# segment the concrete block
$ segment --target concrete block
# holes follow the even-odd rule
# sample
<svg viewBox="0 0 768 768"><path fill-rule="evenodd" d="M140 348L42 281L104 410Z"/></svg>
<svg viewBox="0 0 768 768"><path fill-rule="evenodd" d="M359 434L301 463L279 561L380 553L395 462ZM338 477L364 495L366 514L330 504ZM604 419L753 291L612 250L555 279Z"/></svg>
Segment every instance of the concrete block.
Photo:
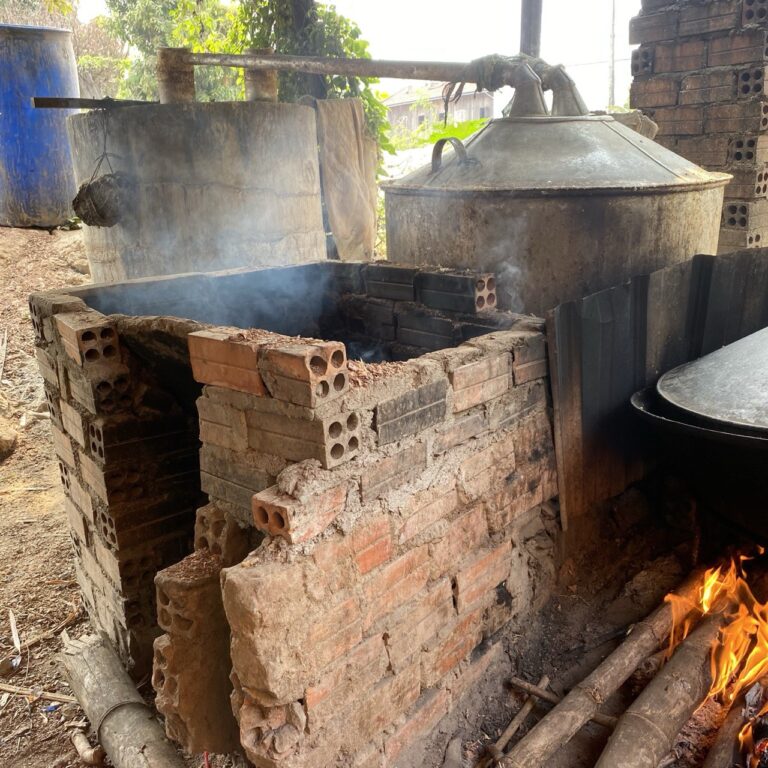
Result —
<svg viewBox="0 0 768 768"><path fill-rule="evenodd" d="M380 445L385 445L400 440L405 437L416 434L443 420L446 414L447 381L443 379L417 388L397 397L380 403L375 410L375 427Z"/></svg>
<svg viewBox="0 0 768 768"><path fill-rule="evenodd" d="M56 329L66 352L72 360L79 365L91 365L120 360L120 348L115 325L100 313L92 310L55 314Z"/></svg>
<svg viewBox="0 0 768 768"><path fill-rule="evenodd" d="M418 442L390 456L379 459L377 463L365 467L361 481L362 501L367 503L409 482L419 475L427 467L427 448L426 443Z"/></svg>
<svg viewBox="0 0 768 768"><path fill-rule="evenodd" d="M253 495L252 500L253 520L256 527L273 536L280 536L293 545L310 540L322 533L343 511L346 503L347 485L343 484L314 494L310 503L303 503L282 492L275 486Z"/></svg>
<svg viewBox="0 0 768 768"><path fill-rule="evenodd" d="M414 281L418 270L414 268L403 267L386 264L368 264L362 269L366 294L371 297L399 301L414 301L415 297Z"/></svg>
<svg viewBox="0 0 768 768"><path fill-rule="evenodd" d="M463 411L491 400L504 394L510 386L511 356L507 353L502 353L489 357L484 357L460 367L449 374L454 393L454 402L453 409L455 413Z"/></svg>
<svg viewBox="0 0 768 768"><path fill-rule="evenodd" d="M631 19L629 26L629 41L631 45L650 43L668 40L672 40L677 37L680 12L674 7L654 13L644 13Z"/></svg>

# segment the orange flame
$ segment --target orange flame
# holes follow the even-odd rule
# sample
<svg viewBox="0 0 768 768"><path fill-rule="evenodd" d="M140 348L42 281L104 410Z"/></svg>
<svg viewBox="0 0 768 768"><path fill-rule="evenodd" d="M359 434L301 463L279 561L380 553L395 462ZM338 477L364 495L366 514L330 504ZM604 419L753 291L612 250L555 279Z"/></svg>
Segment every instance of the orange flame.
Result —
<svg viewBox="0 0 768 768"><path fill-rule="evenodd" d="M728 567L721 566L706 572L693 602L671 594L666 598L672 609L672 629L668 651L668 657L685 638L703 615L720 614L723 618L723 624L711 649L710 664L712 681L708 696L717 698L729 705L743 692L768 673L768 603L758 602L749 585L744 567L751 557L742 555L731 560ZM754 749L751 721L744 728L739 736L742 749ZM758 716L768 713L767 702ZM758 554L762 555L765 551L759 547Z"/></svg>

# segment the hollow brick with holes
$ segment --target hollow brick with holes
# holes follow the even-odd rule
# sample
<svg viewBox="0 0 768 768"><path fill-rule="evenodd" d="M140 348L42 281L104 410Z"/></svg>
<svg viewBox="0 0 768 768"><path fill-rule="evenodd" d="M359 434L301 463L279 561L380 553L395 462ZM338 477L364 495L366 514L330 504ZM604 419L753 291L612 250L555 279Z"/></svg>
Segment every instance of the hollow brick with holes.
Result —
<svg viewBox="0 0 768 768"><path fill-rule="evenodd" d="M105 362L120 360L120 348L117 332L113 324L101 313L90 310L77 312L55 314L56 329L66 352L78 365L93 365Z"/></svg>
<svg viewBox="0 0 768 768"><path fill-rule="evenodd" d="M198 509L196 513L194 546L196 550L208 550L212 554L221 557L222 567L229 567L242 561L247 555L251 548L251 538L248 530L240 525L232 514L212 502L205 506Z"/></svg>
<svg viewBox="0 0 768 768"><path fill-rule="evenodd" d="M315 493L309 501L301 502L282 492L275 486L253 495L252 502L253 521L257 528L273 536L278 536L293 544L304 542L322 533L342 512L346 503L347 485L344 483L329 489Z"/></svg>

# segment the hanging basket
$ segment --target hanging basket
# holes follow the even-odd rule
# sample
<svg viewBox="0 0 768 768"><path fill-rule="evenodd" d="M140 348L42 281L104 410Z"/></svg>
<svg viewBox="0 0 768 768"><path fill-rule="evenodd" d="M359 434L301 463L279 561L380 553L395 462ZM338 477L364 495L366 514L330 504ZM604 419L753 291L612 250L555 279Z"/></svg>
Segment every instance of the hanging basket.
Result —
<svg viewBox="0 0 768 768"><path fill-rule="evenodd" d="M134 191L135 181L131 175L119 171L115 173L105 174L81 185L73 202L73 207L77 216L87 225L101 227L112 227L119 223L128 202Z"/></svg>

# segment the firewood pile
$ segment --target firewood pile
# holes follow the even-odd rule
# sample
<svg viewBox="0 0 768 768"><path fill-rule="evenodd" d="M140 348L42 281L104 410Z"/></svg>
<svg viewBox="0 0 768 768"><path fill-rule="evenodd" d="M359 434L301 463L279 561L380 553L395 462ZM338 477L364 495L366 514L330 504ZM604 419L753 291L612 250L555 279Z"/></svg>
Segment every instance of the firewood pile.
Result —
<svg viewBox="0 0 768 768"><path fill-rule="evenodd" d="M561 700L547 689L549 678L542 678L537 685L514 677L509 686L529 695L502 738L489 748L480 765L528 768L553 764L552 760L590 720L611 734L594 768L669 768L680 765L674 747L683 728L710 704L721 722L701 768L768 768L768 605L755 596L768 597L768 572L759 559L740 555L707 570L695 570L677 591L667 596L662 606L644 620L633 626L617 649ZM605 703L622 687L642 688L618 719L604 710ZM548 702L555 705L506 752L505 748L532 712L535 702Z"/></svg>

